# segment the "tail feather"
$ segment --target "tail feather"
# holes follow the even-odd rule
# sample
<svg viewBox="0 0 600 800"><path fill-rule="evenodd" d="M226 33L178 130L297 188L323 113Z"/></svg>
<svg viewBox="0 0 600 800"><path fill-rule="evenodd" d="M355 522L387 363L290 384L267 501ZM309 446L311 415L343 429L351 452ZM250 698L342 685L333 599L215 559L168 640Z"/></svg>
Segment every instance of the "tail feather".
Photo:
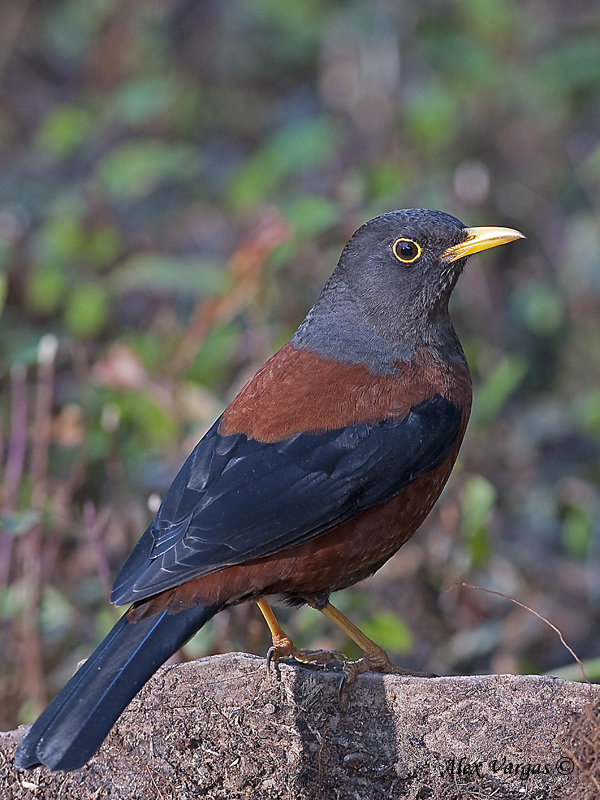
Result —
<svg viewBox="0 0 600 800"><path fill-rule="evenodd" d="M219 610L218 606L196 607L173 613L166 610L131 623L126 613L119 621L96 650L75 674L33 725L17 749L15 759L16 768L25 769L44 764L52 770L72 770L83 766L98 749L121 713L138 691L164 662Z"/></svg>

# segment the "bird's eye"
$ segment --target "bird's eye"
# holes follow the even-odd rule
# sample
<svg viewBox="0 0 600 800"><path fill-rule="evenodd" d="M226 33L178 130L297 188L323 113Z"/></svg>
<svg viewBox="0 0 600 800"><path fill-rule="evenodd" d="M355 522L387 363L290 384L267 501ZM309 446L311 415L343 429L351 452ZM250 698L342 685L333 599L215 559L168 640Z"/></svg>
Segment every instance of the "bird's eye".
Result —
<svg viewBox="0 0 600 800"><path fill-rule="evenodd" d="M394 243L392 248L395 256L401 263L408 264L412 263L418 259L421 254L421 246L411 239L403 238L399 238Z"/></svg>

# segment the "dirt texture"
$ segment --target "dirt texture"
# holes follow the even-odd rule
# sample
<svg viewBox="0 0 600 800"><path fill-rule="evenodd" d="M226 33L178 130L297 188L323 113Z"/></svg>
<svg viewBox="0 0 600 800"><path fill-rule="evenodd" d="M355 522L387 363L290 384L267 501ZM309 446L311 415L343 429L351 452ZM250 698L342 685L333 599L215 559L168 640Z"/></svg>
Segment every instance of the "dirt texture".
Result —
<svg viewBox="0 0 600 800"><path fill-rule="evenodd" d="M45 800L149 800L156 798L231 800L375 800L379 798L466 800L478 798L545 800L552 798L600 798L599 775L593 748L600 688L547 677L499 675L426 679L367 673L344 690L341 706L337 699L340 674L328 666L310 668L281 662L266 676L264 659L242 654L230 654L162 668L130 704L96 756L81 771L51 774L45 767L23 774L14 770L13 752L27 728L0 734L0 797ZM577 750L583 737L586 748Z"/></svg>

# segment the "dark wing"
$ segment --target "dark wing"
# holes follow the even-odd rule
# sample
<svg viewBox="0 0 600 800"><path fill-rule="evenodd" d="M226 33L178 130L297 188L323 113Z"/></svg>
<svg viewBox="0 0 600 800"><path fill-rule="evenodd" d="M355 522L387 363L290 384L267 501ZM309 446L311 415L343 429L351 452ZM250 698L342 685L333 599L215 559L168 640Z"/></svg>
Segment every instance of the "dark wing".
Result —
<svg viewBox="0 0 600 800"><path fill-rule="evenodd" d="M194 449L170 487L155 518L130 555L115 582L111 598L117 605L139 600L217 570L267 556L313 538L365 510L391 498L419 476L438 467L448 457L460 429L462 410L438 394L412 408L402 420L389 419L375 424L362 423L317 434L300 433L279 442L266 443L246 438L245 434L221 435L218 431L218 420Z"/></svg>

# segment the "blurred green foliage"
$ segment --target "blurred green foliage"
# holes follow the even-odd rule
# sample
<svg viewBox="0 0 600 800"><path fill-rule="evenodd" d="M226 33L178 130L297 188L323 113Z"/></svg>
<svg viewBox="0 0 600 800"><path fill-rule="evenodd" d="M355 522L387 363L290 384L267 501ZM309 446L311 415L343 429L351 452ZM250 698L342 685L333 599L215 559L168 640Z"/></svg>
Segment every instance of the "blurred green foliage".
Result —
<svg viewBox="0 0 600 800"><path fill-rule="evenodd" d="M3 723L29 718L53 689L115 619L105 603L110 579L148 522L152 507L197 439L252 371L290 336L328 276L348 236L369 216L401 206L442 208L471 224L509 225L523 231L529 240L485 254L470 264L453 297L453 315L474 375L473 420L452 481L426 527L363 593L343 592L340 600L372 636L417 669L454 670L548 668L570 661L549 630L517 624L524 610L453 590L476 568L479 582L540 606L584 659L597 655L600 563L600 144L600 13L595 6L478 0L337 3L332 0L141 1L57 1L0 6L0 30L8 32L0 59L0 381L0 439L3 475L0 557ZM218 617L189 653L238 647L264 652L269 642L251 610L234 610ZM304 645L347 646L310 608L285 617ZM50 364L39 363L38 343L48 332L57 336L58 352ZM499 617L523 633L502 640Z"/></svg>
<svg viewBox="0 0 600 800"><path fill-rule="evenodd" d="M474 475L464 482L462 504L462 528L471 562L474 567L481 567L488 557L492 548L491 538L489 529L497 499L497 492L489 481L480 475Z"/></svg>
<svg viewBox="0 0 600 800"><path fill-rule="evenodd" d="M388 652L402 654L409 652L413 643L413 638L410 630L397 613L385 610L379 610L361 623L361 630L370 638L375 641Z"/></svg>
<svg viewBox="0 0 600 800"><path fill-rule="evenodd" d="M489 426L497 419L499 413L506 402L518 387L524 376L528 366L526 361L517 354L506 354L500 360L482 379L480 385L476 388L472 420L474 424Z"/></svg>

